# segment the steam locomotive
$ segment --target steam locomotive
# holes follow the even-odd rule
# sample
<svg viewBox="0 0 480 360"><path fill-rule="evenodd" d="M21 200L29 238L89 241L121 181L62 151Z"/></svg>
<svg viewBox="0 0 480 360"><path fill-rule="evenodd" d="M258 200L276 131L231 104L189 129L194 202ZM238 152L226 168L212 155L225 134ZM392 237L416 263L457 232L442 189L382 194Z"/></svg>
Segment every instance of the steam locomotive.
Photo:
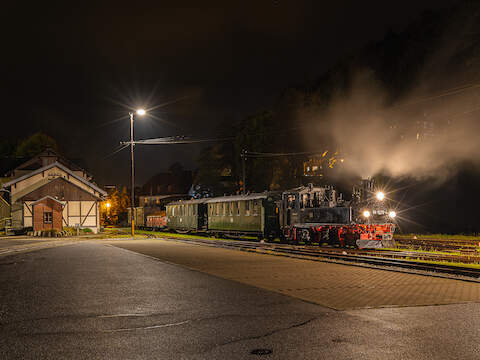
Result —
<svg viewBox="0 0 480 360"><path fill-rule="evenodd" d="M232 235L251 236L269 240L277 238L290 243L312 243L371 248L392 247L394 243L393 237L396 213L391 208L383 192L377 191L373 180L364 180L359 187L354 188L351 200L347 201L331 186L315 186L311 184L282 192L269 192L180 201L166 204L166 228L181 232L197 232L221 235Z"/></svg>

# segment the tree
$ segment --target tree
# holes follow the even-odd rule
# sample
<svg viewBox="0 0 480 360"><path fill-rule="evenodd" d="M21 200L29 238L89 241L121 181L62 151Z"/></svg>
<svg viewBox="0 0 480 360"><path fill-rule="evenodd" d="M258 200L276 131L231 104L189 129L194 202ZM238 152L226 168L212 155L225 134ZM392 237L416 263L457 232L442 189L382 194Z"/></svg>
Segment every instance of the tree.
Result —
<svg viewBox="0 0 480 360"><path fill-rule="evenodd" d="M127 210L130 206L130 197L127 191L127 189L125 185L122 189L122 191L119 195L119 212L126 212Z"/></svg>
<svg viewBox="0 0 480 360"><path fill-rule="evenodd" d="M3 139L1 140L0 141L0 156L3 157L10 157L14 155L15 154L16 146L16 142L10 139Z"/></svg>
<svg viewBox="0 0 480 360"><path fill-rule="evenodd" d="M17 157L21 157L30 158L47 149L50 148L57 151L57 144L55 140L51 137L41 132L39 132L32 135L23 141L17 146L15 154Z"/></svg>
<svg viewBox="0 0 480 360"><path fill-rule="evenodd" d="M106 205L107 201L110 205L110 207L108 210L108 215L109 221L113 224L118 224L119 220L122 216L121 214L125 214L130 206L130 199L125 185L120 192L116 190L109 194L105 202ZM105 219L107 214L107 210L105 207L104 213Z"/></svg>

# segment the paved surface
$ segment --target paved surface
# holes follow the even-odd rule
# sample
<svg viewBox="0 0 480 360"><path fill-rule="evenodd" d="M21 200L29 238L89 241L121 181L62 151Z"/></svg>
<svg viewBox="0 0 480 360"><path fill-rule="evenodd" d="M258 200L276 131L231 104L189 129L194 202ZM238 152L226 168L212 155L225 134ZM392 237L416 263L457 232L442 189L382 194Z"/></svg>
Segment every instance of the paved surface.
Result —
<svg viewBox="0 0 480 360"><path fill-rule="evenodd" d="M255 349L270 349L272 353L261 358L269 359L479 359L480 305L475 303L450 305L368 309L337 311L280 294L188 269L97 242L58 247L0 258L0 359L252 359L258 357L249 353ZM262 255L246 254L258 263L266 260ZM197 252L198 262L203 264L202 253ZM181 261L182 253L178 251L176 260ZM154 249L163 243L152 242ZM118 241L117 245L129 243ZM246 267L254 265L247 261Z"/></svg>
<svg viewBox="0 0 480 360"><path fill-rule="evenodd" d="M370 307L428 305L474 302L480 302L480 283L461 281L359 267L258 254L164 240L137 240L111 242L116 246L135 251L217 276L313 302L328 307L340 310Z"/></svg>
<svg viewBox="0 0 480 360"><path fill-rule="evenodd" d="M23 237L8 237L6 238L0 238L0 259L3 257L18 253L28 252L51 247L67 245L77 241L84 241L77 238L45 238Z"/></svg>
<svg viewBox="0 0 480 360"><path fill-rule="evenodd" d="M33 243L37 243L40 241L45 241L42 239L43 240L34 239L30 237L0 237L0 249L6 248L17 245L23 245Z"/></svg>

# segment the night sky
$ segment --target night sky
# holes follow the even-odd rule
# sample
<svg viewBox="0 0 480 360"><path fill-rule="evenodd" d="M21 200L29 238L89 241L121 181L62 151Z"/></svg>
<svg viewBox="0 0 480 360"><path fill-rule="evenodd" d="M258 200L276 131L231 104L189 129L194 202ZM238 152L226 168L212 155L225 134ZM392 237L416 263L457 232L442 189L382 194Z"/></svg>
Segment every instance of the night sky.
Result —
<svg viewBox="0 0 480 360"><path fill-rule="evenodd" d="M270 106L276 97L289 86L304 85L313 81L338 61L373 41L381 40L389 28L399 32L424 10L446 6L456 2L439 0L403 2L377 1L325 2L271 1L221 2L225 5L179 6L179 2L99 2L94 5L66 1L55 7L52 2L39 2L34 6L22 2L2 6L2 137L22 138L41 130L56 139L62 153L71 158L82 158L100 184L127 183L129 178L129 159L127 150L105 158L117 148L119 141L128 140L129 133L128 110L140 106L148 108L172 102L153 111L154 116L137 120L136 139L175 135L212 136L219 123L235 121ZM136 147L137 183L142 184L152 175L179 161L187 168L194 169L199 147L191 145Z"/></svg>

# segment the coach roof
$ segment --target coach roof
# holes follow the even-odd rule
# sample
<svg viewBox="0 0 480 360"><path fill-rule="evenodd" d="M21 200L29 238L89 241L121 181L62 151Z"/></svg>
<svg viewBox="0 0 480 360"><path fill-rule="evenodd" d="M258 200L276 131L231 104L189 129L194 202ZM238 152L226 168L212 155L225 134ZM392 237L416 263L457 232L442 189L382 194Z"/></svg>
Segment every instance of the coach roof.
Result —
<svg viewBox="0 0 480 360"><path fill-rule="evenodd" d="M230 202L235 201L245 201L250 200L265 199L268 197L268 193L264 192L266 193L256 193L245 195L236 195L211 198L206 199L206 203Z"/></svg>

